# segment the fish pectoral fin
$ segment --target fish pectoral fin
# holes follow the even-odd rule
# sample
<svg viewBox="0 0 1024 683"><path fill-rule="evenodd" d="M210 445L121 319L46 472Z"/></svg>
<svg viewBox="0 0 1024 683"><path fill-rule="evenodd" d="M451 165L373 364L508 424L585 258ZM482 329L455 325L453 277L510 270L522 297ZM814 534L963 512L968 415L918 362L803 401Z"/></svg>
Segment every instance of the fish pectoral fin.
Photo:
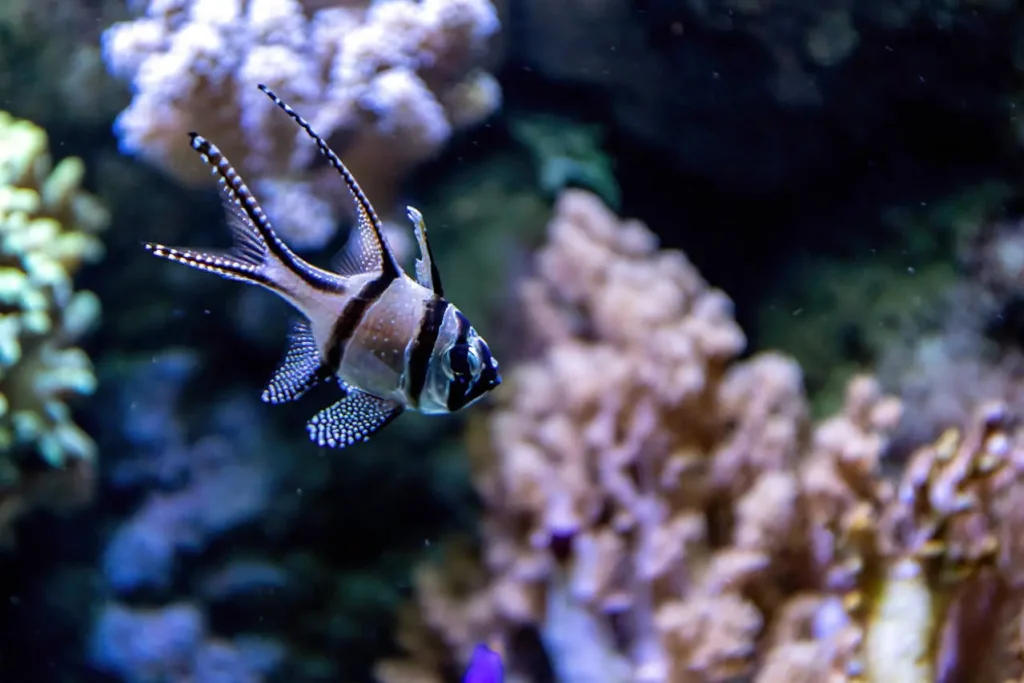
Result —
<svg viewBox="0 0 1024 683"><path fill-rule="evenodd" d="M403 412L404 408L402 404L396 401L380 398L343 384L347 389L348 395L314 415L307 423L307 430L311 440L323 447L341 448L362 441L367 441L369 437L386 426Z"/></svg>
<svg viewBox="0 0 1024 683"><path fill-rule="evenodd" d="M262 401L273 404L280 404L297 399L332 374L323 364L308 321L303 318L295 322L289 335L289 344L283 359L261 395Z"/></svg>
<svg viewBox="0 0 1024 683"><path fill-rule="evenodd" d="M434 260L427 236L427 231L422 214L418 209L410 206L407 209L407 216L413 224L417 241L420 249L420 257L416 262L415 268L417 282L423 286L431 290L439 297L443 297L443 288L440 275Z"/></svg>

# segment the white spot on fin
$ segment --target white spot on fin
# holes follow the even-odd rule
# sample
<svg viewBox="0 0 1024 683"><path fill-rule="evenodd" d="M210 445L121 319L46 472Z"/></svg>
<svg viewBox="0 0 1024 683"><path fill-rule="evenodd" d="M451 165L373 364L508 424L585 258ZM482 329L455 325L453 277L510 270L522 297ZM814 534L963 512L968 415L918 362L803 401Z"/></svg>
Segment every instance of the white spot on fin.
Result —
<svg viewBox="0 0 1024 683"><path fill-rule="evenodd" d="M264 402L278 404L294 400L300 397L317 384L325 375L320 356L308 322L302 319L296 321L289 336L289 345L284 358L263 392L261 397Z"/></svg>
<svg viewBox="0 0 1024 683"><path fill-rule="evenodd" d="M398 402L377 397L342 383L343 388L348 392L346 396L313 416L306 425L311 440L321 446L340 448L362 441L367 441L369 437L387 425L403 411L403 406Z"/></svg>

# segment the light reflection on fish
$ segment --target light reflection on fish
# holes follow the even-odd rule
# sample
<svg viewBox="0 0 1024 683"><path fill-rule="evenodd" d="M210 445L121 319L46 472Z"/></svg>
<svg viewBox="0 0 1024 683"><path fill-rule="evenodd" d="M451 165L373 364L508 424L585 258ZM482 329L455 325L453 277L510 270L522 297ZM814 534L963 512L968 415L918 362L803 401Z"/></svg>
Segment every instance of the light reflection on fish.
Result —
<svg viewBox="0 0 1024 683"><path fill-rule="evenodd" d="M356 203L358 224L333 266L335 272L320 269L299 258L275 233L270 222L238 173L214 144L191 132L192 146L218 177L235 246L225 252L204 251L153 244L144 245L154 255L228 278L265 287L285 299L305 316L294 324L285 357L262 394L263 401L276 404L295 400L320 382L336 378L345 396L310 419L306 427L312 440L322 446L343 447L369 438L408 408L431 414L454 412L473 403L501 383L498 365L484 339L477 334L464 315L444 298L441 279L433 259L422 214L411 206L408 210L420 249L414 281L398 264L382 230L381 221L351 173L313 128L267 87L258 86L307 133L344 180Z"/></svg>

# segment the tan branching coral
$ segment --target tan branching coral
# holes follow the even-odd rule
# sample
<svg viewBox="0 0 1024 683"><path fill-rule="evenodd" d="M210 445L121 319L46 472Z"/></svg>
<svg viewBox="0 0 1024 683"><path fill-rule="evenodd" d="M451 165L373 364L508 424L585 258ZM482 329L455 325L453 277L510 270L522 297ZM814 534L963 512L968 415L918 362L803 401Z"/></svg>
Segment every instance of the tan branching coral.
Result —
<svg viewBox="0 0 1024 683"><path fill-rule="evenodd" d="M544 624L557 611L564 623L604 633L608 644L624 638L627 646L615 650L607 669L621 671L627 680L720 680L749 670L765 616L746 589L764 572L777 548L785 548L785 534L775 534L757 507L768 499L792 506L796 488L785 474L798 452L806 412L799 371L792 361L771 353L733 365L745 342L726 295L709 287L681 252L659 251L654 236L638 221L620 221L591 194L575 190L563 193L549 229L549 243L537 256L538 275L523 284L524 306L544 352L511 372L503 403L490 422L490 449L484 453L476 483L492 514L485 521L484 565L493 579L486 589L494 628ZM743 546L729 543L739 522ZM451 643L464 657L472 642ZM741 510L746 524L733 519L733 509Z"/></svg>
<svg viewBox="0 0 1024 683"><path fill-rule="evenodd" d="M64 490L40 472L24 475L20 465L23 456L38 456L52 469L53 477L80 483L91 481L88 471L96 452L94 441L73 422L66 398L90 394L96 386L91 364L85 353L73 345L99 319L99 302L92 292L75 290L72 279L82 263L100 258L103 248L96 234L107 226L108 214L95 198L79 189L85 169L81 160L70 156L52 167L46 133L34 125L0 111L0 529L21 510L47 499L45 492Z"/></svg>
<svg viewBox="0 0 1024 683"><path fill-rule="evenodd" d="M1002 406L981 406L974 423L915 453L899 476L886 475L884 453L903 410L867 376L851 381L841 414L811 426L798 366L785 356L767 352L738 362L744 339L732 318L729 299L706 284L681 252L658 251L653 236L640 223L618 220L591 195L571 189L561 196L533 277L522 286L530 330L540 343L537 355L511 370L497 410L475 434L476 484L486 506L479 565L464 559L422 569L417 578L420 610L405 614L399 636L411 658L383 663L378 672L385 681L432 680L448 655L460 665L480 639L511 643L511 633L536 631L558 681L669 681L681 683L723 681L998 681L1019 674L1010 646L1017 585L1024 509L1019 501L1024 463L1019 433ZM531 677L529 667L513 650L508 654L513 676ZM979 621L978 605L999 606L997 618ZM983 650L987 665L974 661Z"/></svg>

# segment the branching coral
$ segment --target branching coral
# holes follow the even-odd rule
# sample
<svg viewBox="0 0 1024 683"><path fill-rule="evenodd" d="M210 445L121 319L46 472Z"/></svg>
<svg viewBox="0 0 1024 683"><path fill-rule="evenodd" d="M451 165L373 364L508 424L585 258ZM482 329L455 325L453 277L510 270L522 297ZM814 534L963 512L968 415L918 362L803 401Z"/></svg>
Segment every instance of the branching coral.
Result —
<svg viewBox="0 0 1024 683"><path fill-rule="evenodd" d="M85 168L80 159L68 157L52 168L45 131L31 124L2 113L0 119L0 298L2 305L0 320L0 446L5 450L20 448L37 451L50 465L59 465L70 459L93 457L93 441L73 424L64 399L71 395L92 393L95 383L90 363L82 350L71 347L99 316L99 302L91 292L74 290L72 278L82 264L100 258L103 248L96 234L107 226L108 215L96 199L79 189Z"/></svg>
<svg viewBox="0 0 1024 683"><path fill-rule="evenodd" d="M91 364L83 351L72 346L99 317L99 300L89 291L75 291L72 280L81 263L99 258L103 248L96 235L108 223L108 215L95 198L80 190L84 167L80 159L68 157L52 168L45 131L0 111L0 452L4 453L0 489L0 529L27 508L37 504L59 504L77 500L90 489L90 470L96 447L90 437L73 423L66 398L90 394L96 386ZM23 456L38 456L54 469L28 473L21 471Z"/></svg>
<svg viewBox="0 0 1024 683"><path fill-rule="evenodd" d="M498 17L489 0L394 0L390 2L300 2L296 0L150 0L145 15L134 21L114 24L104 35L104 57L112 74L133 84L134 99L115 124L123 150L142 156L184 182L198 182L208 177L182 136L195 129L214 140L267 203L265 207L296 247L319 247L332 235L338 208L330 204L338 192L321 188L317 176L306 169L317 152L255 86L264 82L302 113L323 136L331 138L372 199L384 209L391 201L391 188L410 167L437 152L455 129L474 124L497 108L501 95L495 79L478 68L488 40L498 29Z"/></svg>
<svg viewBox="0 0 1024 683"><path fill-rule="evenodd" d="M512 642L514 632L536 631L558 681L879 681L996 680L1018 674L1004 637L984 640L1012 622L1012 602L979 629L977 600L994 606L1018 584L1022 477L1019 438L1003 407L982 407L974 424L916 452L895 482L883 474L885 448L902 415L901 404L866 376L851 381L841 413L811 426L797 365L773 352L736 362L744 342L724 295L708 286L681 253L657 250L654 238L640 223L618 220L590 194L569 190L562 195L534 276L522 286L532 330L542 343L539 355L511 370L502 402L475 441L478 458L476 485L487 506L480 564L462 560L421 570L417 580L421 610L404 615L399 640L416 662L436 670L447 649L463 664L481 636ZM424 675L412 660L385 662L378 671L386 681L411 680ZM511 670L529 675L528 666L511 652Z"/></svg>

